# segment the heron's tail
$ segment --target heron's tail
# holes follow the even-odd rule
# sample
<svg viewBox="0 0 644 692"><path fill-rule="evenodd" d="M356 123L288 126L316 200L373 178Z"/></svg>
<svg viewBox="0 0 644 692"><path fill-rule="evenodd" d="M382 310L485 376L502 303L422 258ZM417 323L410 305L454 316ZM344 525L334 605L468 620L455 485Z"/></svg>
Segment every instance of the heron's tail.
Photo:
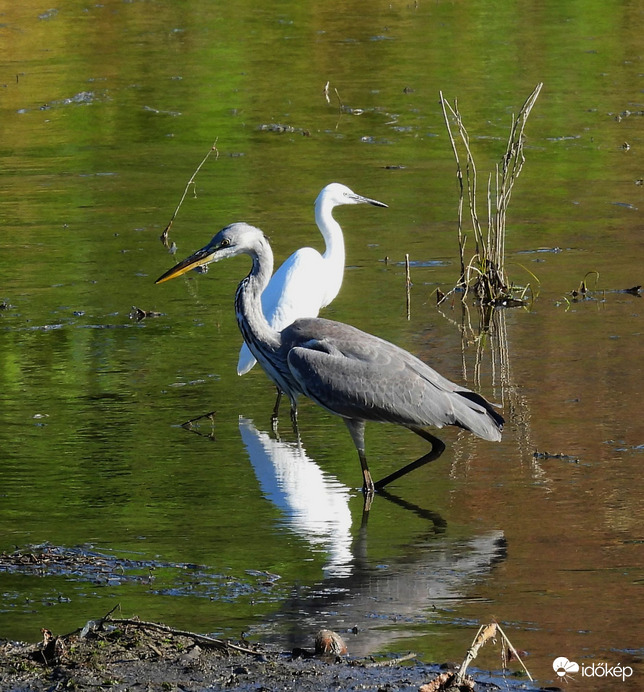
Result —
<svg viewBox="0 0 644 692"><path fill-rule="evenodd" d="M483 439L494 441L500 441L504 423L504 419L486 399L477 393L466 390L458 390L453 393L459 396L455 402L456 424L470 431Z"/></svg>

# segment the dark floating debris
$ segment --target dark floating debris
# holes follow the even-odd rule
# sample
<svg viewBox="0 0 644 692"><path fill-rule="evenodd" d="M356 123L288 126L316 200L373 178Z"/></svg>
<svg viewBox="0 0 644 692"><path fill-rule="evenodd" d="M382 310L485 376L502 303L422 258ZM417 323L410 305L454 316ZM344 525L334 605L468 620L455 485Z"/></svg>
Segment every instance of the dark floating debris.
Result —
<svg viewBox="0 0 644 692"><path fill-rule="evenodd" d="M233 602L241 598L248 598L272 600L284 597L277 585L279 576L265 572L249 573L243 577L218 572L206 565L160 561L147 559L132 559L98 551L89 546L82 546L71 548L46 544L29 545L11 552L0 552L0 573L19 574L41 577L61 577L69 581L86 583L107 588L117 588L129 585L142 585L156 595L179 597L197 597L220 601Z"/></svg>
<svg viewBox="0 0 644 692"><path fill-rule="evenodd" d="M571 455L560 453L553 454L546 451L544 452L535 451L533 454L533 458L541 460L556 459L564 460L573 463L580 463L580 459L577 457Z"/></svg>
<svg viewBox="0 0 644 692"><path fill-rule="evenodd" d="M141 582L148 583L153 580L151 571L161 564L149 561L131 560L99 553L85 547L67 548L45 544L15 550L11 553L1 552L0 557L0 572L58 576L62 576L76 580L85 580L90 582L115 586L128 582Z"/></svg>
<svg viewBox="0 0 644 692"><path fill-rule="evenodd" d="M133 306L129 314L130 319L134 319L140 321L146 318L153 317L158 317L162 315L162 313L154 311L149 311L141 309L135 306Z"/></svg>
<svg viewBox="0 0 644 692"><path fill-rule="evenodd" d="M201 415L187 421L181 423L181 427L202 436L206 437L215 442L214 418L217 411L211 411ZM211 430L209 434L204 433L199 430L199 421L204 419L210 420L211 426Z"/></svg>

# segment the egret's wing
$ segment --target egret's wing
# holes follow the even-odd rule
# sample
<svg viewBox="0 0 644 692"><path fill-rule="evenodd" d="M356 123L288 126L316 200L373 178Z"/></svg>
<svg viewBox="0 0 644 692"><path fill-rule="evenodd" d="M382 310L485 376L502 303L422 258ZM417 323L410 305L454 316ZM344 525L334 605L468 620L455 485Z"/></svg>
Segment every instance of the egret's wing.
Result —
<svg viewBox="0 0 644 692"><path fill-rule="evenodd" d="M306 247L296 251L276 271L262 294L262 307L269 324L279 332L298 318L317 317L323 301L325 282L325 260L316 250Z"/></svg>

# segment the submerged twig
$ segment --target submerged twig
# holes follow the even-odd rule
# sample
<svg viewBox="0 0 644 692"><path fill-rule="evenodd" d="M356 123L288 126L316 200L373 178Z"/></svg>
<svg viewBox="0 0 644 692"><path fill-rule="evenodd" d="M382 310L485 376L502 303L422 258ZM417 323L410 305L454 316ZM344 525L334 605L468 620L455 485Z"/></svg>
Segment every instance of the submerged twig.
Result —
<svg viewBox="0 0 644 692"><path fill-rule="evenodd" d="M170 246L168 240L169 231L186 197L191 185L194 185L196 176L213 151L216 152L216 159L220 155L216 146L218 137L208 152L201 162L197 167L186 185L183 194L169 222L162 233L160 239L164 246L169 249Z"/></svg>
<svg viewBox="0 0 644 692"><path fill-rule="evenodd" d="M212 411L207 413L206 413L189 420L181 424L181 427L194 432L199 432L195 428L194 424L203 419L208 419L211 423L211 433L207 436L214 440L214 418L216 411Z"/></svg>

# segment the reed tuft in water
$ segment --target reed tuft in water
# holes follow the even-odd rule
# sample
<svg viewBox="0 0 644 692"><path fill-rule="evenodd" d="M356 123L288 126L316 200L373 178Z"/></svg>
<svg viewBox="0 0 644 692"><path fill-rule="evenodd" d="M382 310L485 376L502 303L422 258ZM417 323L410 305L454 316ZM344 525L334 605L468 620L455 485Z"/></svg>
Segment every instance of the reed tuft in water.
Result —
<svg viewBox="0 0 644 692"><path fill-rule="evenodd" d="M517 116L513 118L505 154L495 168L494 178L490 173L487 184L487 229L482 227L477 208L477 169L470 145L469 136L455 100L453 106L439 93L445 122L456 162L459 187L458 226L458 237L460 260L460 278L453 290L444 295L439 295L439 302L444 301L451 292L460 291L464 300L470 291L482 305L499 306L523 305L529 286L517 288L512 285L506 273L505 258L506 216L514 184L521 172L525 159L523 153L525 125L543 85L539 83L523 105ZM474 239L474 252L467 262L465 256L466 236L462 227L466 192Z"/></svg>

